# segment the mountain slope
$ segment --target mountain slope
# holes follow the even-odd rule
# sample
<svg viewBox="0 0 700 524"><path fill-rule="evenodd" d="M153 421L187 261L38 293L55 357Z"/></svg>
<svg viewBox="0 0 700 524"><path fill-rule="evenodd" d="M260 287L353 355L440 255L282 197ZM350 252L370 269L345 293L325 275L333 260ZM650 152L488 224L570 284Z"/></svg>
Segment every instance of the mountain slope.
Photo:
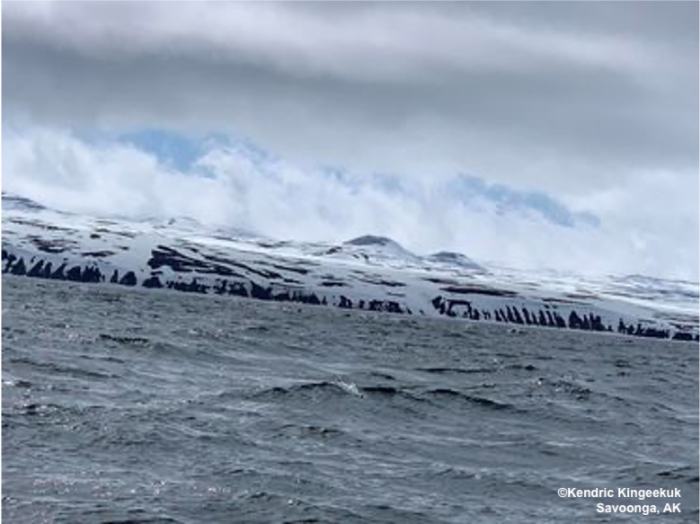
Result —
<svg viewBox="0 0 700 524"><path fill-rule="evenodd" d="M244 232L208 228L190 219L160 220L134 220L92 217L52 211L24 198L3 195L2 273L28 277L164 289L196 293L224 295L415 315L440 316L553 328L619 332L623 334L687 340L698 338L697 284L636 277L584 281L574 276L525 273L492 266L484 267L457 253L441 253L423 258L409 252L391 239L367 235L341 244L285 242L259 238Z"/></svg>

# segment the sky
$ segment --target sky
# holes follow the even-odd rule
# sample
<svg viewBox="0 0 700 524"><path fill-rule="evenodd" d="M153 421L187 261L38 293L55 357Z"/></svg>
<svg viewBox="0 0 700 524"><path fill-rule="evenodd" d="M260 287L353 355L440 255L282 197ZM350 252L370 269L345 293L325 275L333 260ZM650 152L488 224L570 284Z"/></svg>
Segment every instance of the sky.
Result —
<svg viewBox="0 0 700 524"><path fill-rule="evenodd" d="M128 216L184 216L284 239L342 241L364 234L388 235L418 254L449 250L523 269L554 269L590 274L640 274L698 280L699 237L698 92L698 2L461 2L457 3L375 2L127 2L2 2L3 188L65 211Z"/></svg>

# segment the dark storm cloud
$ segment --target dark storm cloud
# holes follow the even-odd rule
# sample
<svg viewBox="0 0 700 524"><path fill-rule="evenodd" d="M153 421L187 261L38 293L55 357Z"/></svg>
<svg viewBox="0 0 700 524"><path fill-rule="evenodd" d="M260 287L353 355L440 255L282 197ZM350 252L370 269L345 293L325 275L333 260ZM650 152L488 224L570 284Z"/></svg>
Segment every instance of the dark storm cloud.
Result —
<svg viewBox="0 0 700 524"><path fill-rule="evenodd" d="M7 112L68 125L150 125L158 123L185 129L227 130L251 136L297 159L392 170L476 171L514 184L581 191L584 177L603 185L609 176L626 176L636 169L695 169L698 137L697 3L552 3L370 4L243 4L123 3L93 4L80 2L32 6L6 5L3 19L4 104Z"/></svg>

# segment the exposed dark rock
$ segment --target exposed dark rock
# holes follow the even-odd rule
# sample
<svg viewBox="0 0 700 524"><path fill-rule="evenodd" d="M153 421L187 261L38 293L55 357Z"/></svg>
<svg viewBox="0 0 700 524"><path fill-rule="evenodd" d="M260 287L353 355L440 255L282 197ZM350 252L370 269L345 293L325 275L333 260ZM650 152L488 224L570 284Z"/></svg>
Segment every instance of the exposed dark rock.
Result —
<svg viewBox="0 0 700 524"><path fill-rule="evenodd" d="M668 330L659 329L652 327L645 328L639 322L636 327L632 325L626 326L621 318L618 325L618 332L624 334L644 337L665 339L670 337L670 334Z"/></svg>
<svg viewBox="0 0 700 524"><path fill-rule="evenodd" d="M264 288L260 286L254 282L251 282L251 291L250 296L253 298L265 300L270 300L272 297L271 292L271 288Z"/></svg>
<svg viewBox="0 0 700 524"><path fill-rule="evenodd" d="M371 284L380 286L395 287L405 287L406 285L405 283L394 281L390 281L382 279L377 280L365 278L358 278L359 281Z"/></svg>
<svg viewBox="0 0 700 524"><path fill-rule="evenodd" d="M503 297L518 297L517 293L509 290L504 290L485 287L473 285L474 286L456 285L446 287L442 288L442 291L455 294L470 294Z"/></svg>
<svg viewBox="0 0 700 524"><path fill-rule="evenodd" d="M297 302L312 305L319 305L322 303L314 293L305 293L299 290L291 292L284 292L283 294L277 295L274 298L275 300Z"/></svg>
<svg viewBox="0 0 700 524"><path fill-rule="evenodd" d="M556 312L553 313L556 325L556 327L561 329L567 327L566 322L563 317Z"/></svg>
<svg viewBox="0 0 700 524"><path fill-rule="evenodd" d="M45 263L40 275L38 275L42 278L49 279L51 278L52 270L52 263L53 262L49 261Z"/></svg>
<svg viewBox="0 0 700 524"><path fill-rule="evenodd" d="M309 270L303 268L287 266L276 264L272 264L272 268L273 267L280 270L294 272L303 275L309 274Z"/></svg>
<svg viewBox="0 0 700 524"><path fill-rule="evenodd" d="M43 275L43 271L44 261L40 260L27 272L27 276L37 278L41 278Z"/></svg>
<svg viewBox="0 0 700 524"><path fill-rule="evenodd" d="M552 314L550 310L546 310L547 324L548 327L556 327L556 325Z"/></svg>
<svg viewBox="0 0 700 524"><path fill-rule="evenodd" d="M75 243L65 240L58 240L54 241L41 238L37 237L31 237L32 244L38 249L46 253L55 254L61 253L67 250L69 246Z"/></svg>
<svg viewBox="0 0 700 524"><path fill-rule="evenodd" d="M622 319L619 320L618 329L618 333L631 335L635 334L635 330L633 325L628 326L627 327Z"/></svg>
<svg viewBox="0 0 700 524"><path fill-rule="evenodd" d="M82 280L82 270L80 266L73 266L66 274L66 279L70 281L79 282L83 281Z"/></svg>
<svg viewBox="0 0 700 524"><path fill-rule="evenodd" d="M26 269L25 264L23 258L20 257L16 263L13 266L10 272L11 274L15 275L22 276L26 274Z"/></svg>
<svg viewBox="0 0 700 524"><path fill-rule="evenodd" d="M98 283L103 281L104 279L99 269L100 268L88 266L83 270L82 274L81 281L87 283Z"/></svg>
<svg viewBox="0 0 700 524"><path fill-rule="evenodd" d="M143 281L142 286L146 288L163 288L163 285L160 280L158 276L154 275Z"/></svg>
<svg viewBox="0 0 700 524"><path fill-rule="evenodd" d="M403 311L398 303L394 301L370 300L368 309L371 311L382 311L394 313L403 313Z"/></svg>
<svg viewBox="0 0 700 524"><path fill-rule="evenodd" d="M398 244L390 238L380 236L372 235L364 235L345 242L345 244L360 246L374 245L385 246L385 245Z"/></svg>
<svg viewBox="0 0 700 524"><path fill-rule="evenodd" d="M599 315L595 315L591 314L591 329L595 331L606 331L606 327L603 325L601 317Z"/></svg>
<svg viewBox="0 0 700 524"><path fill-rule="evenodd" d="M214 256L204 256L205 260L200 259L187 255L167 246L159 245L157 249L152 250L151 257L148 262L149 267L156 269L163 267L170 267L174 272L187 273L196 272L202 274L211 274L232 277L240 277L244 276L234 270L229 266L234 266L242 268L252 273L268 278L283 278L280 274L273 272L262 270L257 270L238 262Z"/></svg>
<svg viewBox="0 0 700 524"><path fill-rule="evenodd" d="M114 254L114 252L110 251L102 250L104 251L99 251L83 252L82 255L83 256L95 258L103 258Z"/></svg>
<svg viewBox="0 0 700 524"><path fill-rule="evenodd" d="M173 281L169 281L167 284L167 288L179 291L191 293L205 294L208 292L209 286L198 283L197 279L193 277L193 280L189 282Z"/></svg>
<svg viewBox="0 0 700 524"><path fill-rule="evenodd" d="M519 312L517 308L514 307L513 309L513 313L516 323L520 324L524 324L523 318L522 317Z"/></svg>
<svg viewBox="0 0 700 524"><path fill-rule="evenodd" d="M340 294L338 307L341 308L348 309L352 309L353 305L352 306L352 301L343 295L341 295Z"/></svg>
<svg viewBox="0 0 700 524"><path fill-rule="evenodd" d="M591 328L589 320L587 315L584 314L583 318L581 322L581 329L586 330L590 330Z"/></svg>
<svg viewBox="0 0 700 524"><path fill-rule="evenodd" d="M583 322L579 316L576 312L572 310L569 316L569 328L572 329L582 329L583 323Z"/></svg>
<svg viewBox="0 0 700 524"><path fill-rule="evenodd" d="M641 336L653 338L665 339L669 338L669 330L658 329L653 327L646 327L648 328L643 328Z"/></svg>
<svg viewBox="0 0 700 524"><path fill-rule="evenodd" d="M326 287L347 287L347 284L343 282L337 281L324 281L320 283L321 286Z"/></svg>
<svg viewBox="0 0 700 524"><path fill-rule="evenodd" d="M227 266L232 266L250 273L270 280L281 279L285 278L279 273L259 268L254 268L238 261L209 255L202 255L205 260L215 263L209 272L215 274L221 274L222 270L224 272L223 276L237 276L243 278L244 276L232 270ZM200 271L205 273L208 271Z"/></svg>
<svg viewBox="0 0 700 524"><path fill-rule="evenodd" d="M134 286L137 284L137 280L134 272L133 271L129 271L119 280L119 284L122 285L130 286Z"/></svg>
<svg viewBox="0 0 700 524"><path fill-rule="evenodd" d="M693 333L683 332L680 331L673 334L673 340L693 341Z"/></svg>
<svg viewBox="0 0 700 524"><path fill-rule="evenodd" d="M222 295L226 293L227 291L227 281L225 280L217 280L217 284L214 285L213 288L215 294Z"/></svg>
<svg viewBox="0 0 700 524"><path fill-rule="evenodd" d="M65 280L66 276L64 275L64 271L66 267L67 264L65 262L59 266L52 274L51 277L52 279L61 280Z"/></svg>

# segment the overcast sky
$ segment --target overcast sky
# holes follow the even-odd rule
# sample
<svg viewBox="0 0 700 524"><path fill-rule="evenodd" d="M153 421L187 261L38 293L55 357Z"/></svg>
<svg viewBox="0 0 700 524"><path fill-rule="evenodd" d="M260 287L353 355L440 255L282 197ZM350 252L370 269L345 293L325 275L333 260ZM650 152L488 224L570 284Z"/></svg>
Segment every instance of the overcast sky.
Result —
<svg viewBox="0 0 700 524"><path fill-rule="evenodd" d="M341 240L363 233L388 234L416 252L446 249L527 268L551 267L590 273L640 273L698 279L698 2L623 2L371 3L3 2L3 187L65 209L110 214L184 214L284 238Z"/></svg>

